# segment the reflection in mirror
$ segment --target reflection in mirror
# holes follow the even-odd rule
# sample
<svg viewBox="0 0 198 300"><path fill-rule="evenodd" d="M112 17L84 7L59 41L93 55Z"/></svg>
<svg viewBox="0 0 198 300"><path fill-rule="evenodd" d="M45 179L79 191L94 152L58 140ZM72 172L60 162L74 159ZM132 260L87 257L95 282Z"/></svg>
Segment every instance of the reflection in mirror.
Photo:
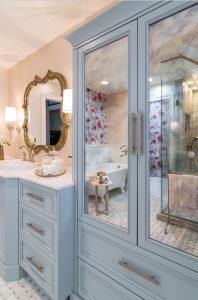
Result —
<svg viewBox="0 0 198 300"><path fill-rule="evenodd" d="M150 161L149 169L150 181L150 238L198 257L198 63L197 59L198 45L198 34L197 23L198 5L194 6L165 19L150 26L150 93L149 110L150 128L149 141L150 147L149 151ZM163 35L163 39L159 38Z"/></svg>
<svg viewBox="0 0 198 300"><path fill-rule="evenodd" d="M93 217L120 227L128 229L128 191L127 184L128 162L128 37L123 38L96 50L86 55L86 77L85 100L85 176L86 180L85 185L85 212Z"/></svg>
<svg viewBox="0 0 198 300"><path fill-rule="evenodd" d="M55 145L56 144L51 144L50 139L51 134L50 129L53 130L50 126L54 127L55 125L57 133L60 137L61 126L60 113L60 103L62 102L61 91L60 83L56 79L43 84L39 84L30 90L28 101L29 101L29 114L28 118L29 128L29 135L36 137L36 144L41 145L41 144L46 145L46 144L51 145ZM58 120L52 119L54 115L54 108L59 104L58 113L56 108L56 115L58 116ZM55 102L56 106L52 106ZM51 103L51 105L48 104Z"/></svg>
<svg viewBox="0 0 198 300"><path fill-rule="evenodd" d="M36 141L36 145L35 152L39 152L41 149L47 151L50 146L54 146L56 150L60 150L63 146L66 140L67 136L68 125L65 121L65 113L62 112L62 104L63 92L66 87L66 81L63 75L56 72L48 71L44 78L40 78L36 75L34 80L29 83L26 89L24 97L24 108L25 112L24 131L24 135L25 141L28 146L31 144L28 137L31 136L35 137Z"/></svg>
<svg viewBox="0 0 198 300"><path fill-rule="evenodd" d="M60 138L61 128L61 103L56 101L55 99L54 101L52 100L46 99L46 137L45 144L52 145L54 145L53 146L57 144Z"/></svg>

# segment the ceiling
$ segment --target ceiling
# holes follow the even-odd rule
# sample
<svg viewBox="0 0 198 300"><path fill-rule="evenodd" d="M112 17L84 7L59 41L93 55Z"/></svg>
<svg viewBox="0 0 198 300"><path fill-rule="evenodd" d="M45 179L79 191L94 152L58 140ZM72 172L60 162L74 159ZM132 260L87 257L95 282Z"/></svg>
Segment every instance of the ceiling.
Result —
<svg viewBox="0 0 198 300"><path fill-rule="evenodd" d="M198 23L197 19L198 11L198 6L197 4L185 10L170 17L166 18L161 21L151 25L149 33L150 35L150 75L153 79L152 85L161 83L159 82L173 82L176 80L193 80L195 84L197 84L198 72Z"/></svg>
<svg viewBox="0 0 198 300"><path fill-rule="evenodd" d="M120 39L104 46L105 47L100 48L95 51L89 53L86 57L86 87L92 90L100 92L106 95L108 95L119 92L126 91L128 88L128 37L124 37ZM103 85L101 81L107 81L108 83L107 85Z"/></svg>
<svg viewBox="0 0 198 300"><path fill-rule="evenodd" d="M64 34L81 25L86 21L112 6L117 4L118 0L0 0L0 67L8 69L56 38Z"/></svg>
<svg viewBox="0 0 198 300"><path fill-rule="evenodd" d="M197 20L198 10L198 5L195 6L155 23L150 26L149 34L150 72L150 81L152 86L157 85L164 84L168 82L173 82L177 80L189 82L193 91L197 93L198 87L198 24ZM86 87L88 88L108 95L116 92L120 92L128 89L128 42L126 37L122 39L107 45L92 52L86 56ZM101 81L105 81L109 81L107 85L102 85Z"/></svg>

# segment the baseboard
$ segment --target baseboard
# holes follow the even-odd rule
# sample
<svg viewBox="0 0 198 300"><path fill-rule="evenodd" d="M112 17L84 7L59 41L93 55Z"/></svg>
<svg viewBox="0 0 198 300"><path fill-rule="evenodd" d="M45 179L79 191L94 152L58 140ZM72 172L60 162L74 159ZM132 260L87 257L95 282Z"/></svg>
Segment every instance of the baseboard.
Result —
<svg viewBox="0 0 198 300"><path fill-rule="evenodd" d="M6 282L12 281L16 281L26 276L26 272L18 265L10 266L5 266L0 260L0 277Z"/></svg>

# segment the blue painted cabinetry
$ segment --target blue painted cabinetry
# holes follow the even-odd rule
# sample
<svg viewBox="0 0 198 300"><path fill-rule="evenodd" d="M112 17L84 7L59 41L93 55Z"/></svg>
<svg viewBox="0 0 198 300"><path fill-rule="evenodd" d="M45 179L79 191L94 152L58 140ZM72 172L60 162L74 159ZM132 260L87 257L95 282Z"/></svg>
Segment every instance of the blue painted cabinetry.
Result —
<svg viewBox="0 0 198 300"><path fill-rule="evenodd" d="M170 65L178 50L186 49L186 56L191 54L190 49L182 44L179 34L183 28L181 20L185 17L194 20L194 13L197 9L197 2L173 1L167 3L151 1L124 1L66 37L72 44L74 48L74 154L77 158L74 162L76 209L76 225L75 296L87 300L135 299L194 300L198 298L198 268L196 232L184 224L172 224L168 199L168 167L160 165L161 161L169 163L172 148L168 146L177 133L173 127L176 117L176 108L170 109L171 97L175 97L187 81L185 66L181 77L181 61ZM156 139L151 148L152 127L151 118L155 118ZM162 118L168 102L170 115L175 117L171 122L168 114ZM197 30L197 25L189 29L188 36ZM155 103L156 112L152 114L151 103ZM163 139L167 131L169 139ZM186 37L185 33L182 37L187 44ZM163 52L163 48L168 46L167 50ZM183 89L183 99L186 94ZM170 122L169 128L165 123ZM185 108L183 103L180 107Z"/></svg>
<svg viewBox="0 0 198 300"><path fill-rule="evenodd" d="M73 290L73 203L73 186L68 187L56 190L26 181L20 179L19 188L19 261L20 265L46 292L53 300L63 300L71 294Z"/></svg>
<svg viewBox="0 0 198 300"><path fill-rule="evenodd" d="M19 280L23 273L19 267L18 250L18 215L18 179L8 178L0 178L0 274L4 281Z"/></svg>

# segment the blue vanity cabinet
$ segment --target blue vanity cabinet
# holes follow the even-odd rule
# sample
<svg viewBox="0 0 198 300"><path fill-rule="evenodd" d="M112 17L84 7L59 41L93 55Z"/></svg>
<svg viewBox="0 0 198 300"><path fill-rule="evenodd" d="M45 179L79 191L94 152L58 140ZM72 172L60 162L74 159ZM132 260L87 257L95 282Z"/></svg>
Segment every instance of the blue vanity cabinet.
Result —
<svg viewBox="0 0 198 300"><path fill-rule="evenodd" d="M169 166L177 165L174 159L177 152L176 142L189 130L189 111L186 106L187 97L184 89L186 82L190 82L192 73L188 55L193 54L197 47L187 47L185 43L197 42L197 22L195 17L198 6L194 1L185 2L179 1L162 2L154 1L124 1L86 24L66 37L74 46L74 115L73 121L74 138L74 173L76 205L76 221L75 299L109 300L120 299L196 300L198 296L198 275L197 232L183 223L173 225L173 219L170 213L169 192ZM198 222L194 214L193 226ZM184 138L181 150L186 147ZM182 153L181 157L185 158L186 153ZM182 56L178 51L185 51ZM192 38L187 39L193 31ZM182 126L182 131L176 131Z"/></svg>
<svg viewBox="0 0 198 300"><path fill-rule="evenodd" d="M4 178L0 177L0 273L2 278L6 281L19 280L23 274L19 265L18 254L19 256L18 249L18 179L14 178Z"/></svg>
<svg viewBox="0 0 198 300"><path fill-rule="evenodd" d="M24 180L20 179L19 186L19 261L20 265L41 287L48 294L51 299L58 300L65 300L73 291L73 188L72 184L57 190L44 186Z"/></svg>

